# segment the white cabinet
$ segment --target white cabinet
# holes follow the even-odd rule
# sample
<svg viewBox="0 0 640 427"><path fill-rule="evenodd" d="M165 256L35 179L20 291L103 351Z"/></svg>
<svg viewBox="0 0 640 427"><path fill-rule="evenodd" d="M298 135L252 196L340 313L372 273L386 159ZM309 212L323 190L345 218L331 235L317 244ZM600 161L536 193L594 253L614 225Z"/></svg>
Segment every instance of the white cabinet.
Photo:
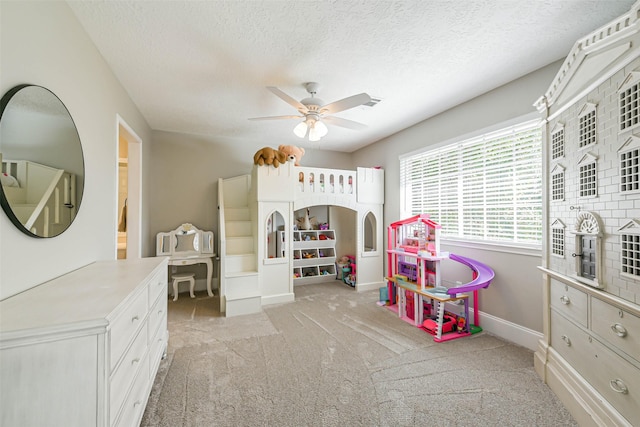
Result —
<svg viewBox="0 0 640 427"><path fill-rule="evenodd" d="M293 231L293 265L294 285L320 282L335 278L336 274L336 255L335 251L336 235L334 230L303 230L303 231Z"/></svg>
<svg viewBox="0 0 640 427"><path fill-rule="evenodd" d="M543 269L549 276L549 300L547 305L549 324L548 346L542 345L535 356L539 360L546 359L547 381L558 394L560 389L555 384L565 384L573 395L580 396L583 401L608 402L602 406L592 405L588 423L599 425L640 425L640 413L637 409L640 405L640 314L637 307L621 299L583 284L554 272Z"/></svg>
<svg viewBox="0 0 640 427"><path fill-rule="evenodd" d="M167 257L96 262L0 302L0 415L0 426L35 426L135 426L139 425L160 361L165 352L168 338L167 324Z"/></svg>

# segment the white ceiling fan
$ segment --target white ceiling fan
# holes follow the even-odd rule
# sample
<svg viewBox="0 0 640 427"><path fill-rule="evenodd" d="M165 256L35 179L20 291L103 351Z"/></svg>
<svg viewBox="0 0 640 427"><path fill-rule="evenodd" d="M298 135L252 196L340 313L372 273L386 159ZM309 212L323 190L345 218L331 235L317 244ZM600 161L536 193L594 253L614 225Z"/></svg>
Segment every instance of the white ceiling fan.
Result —
<svg viewBox="0 0 640 427"><path fill-rule="evenodd" d="M251 118L248 120L304 119L294 128L294 132L298 137L303 138L308 135L309 141L317 141L328 133L325 123L350 129L357 130L366 128L366 125L350 120L338 117L332 116L333 114L371 102L371 97L365 93L358 94L324 105L324 101L315 97L320 84L313 82L309 82L304 85L307 91L311 96L298 101L288 95L276 87L270 86L266 88L286 102L296 108L301 115L289 115L262 117Z"/></svg>

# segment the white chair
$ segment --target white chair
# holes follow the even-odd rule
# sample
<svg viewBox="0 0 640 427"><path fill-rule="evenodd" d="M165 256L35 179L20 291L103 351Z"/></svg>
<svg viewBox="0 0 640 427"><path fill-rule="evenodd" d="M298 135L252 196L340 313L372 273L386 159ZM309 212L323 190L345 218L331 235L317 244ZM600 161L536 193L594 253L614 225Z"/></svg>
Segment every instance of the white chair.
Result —
<svg viewBox="0 0 640 427"><path fill-rule="evenodd" d="M184 273L180 274L172 274L173 284L173 294L174 296L173 301L178 301L178 284L184 282L188 282L190 286L189 288L190 292L190 297L195 299L194 290L195 286L195 282L194 273Z"/></svg>

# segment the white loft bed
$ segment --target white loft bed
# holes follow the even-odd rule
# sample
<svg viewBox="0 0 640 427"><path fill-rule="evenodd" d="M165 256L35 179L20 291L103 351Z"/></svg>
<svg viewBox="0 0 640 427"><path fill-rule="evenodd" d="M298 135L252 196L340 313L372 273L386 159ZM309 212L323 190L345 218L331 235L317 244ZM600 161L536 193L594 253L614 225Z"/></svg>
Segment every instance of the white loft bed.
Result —
<svg viewBox="0 0 640 427"><path fill-rule="evenodd" d="M292 248L285 243L293 241L294 212L307 207L323 205L343 207L355 211L355 223L349 225L355 232L356 245L354 249L358 274L356 290L376 289L384 285L383 265L384 261L382 238L384 191L384 170L372 168L358 168L354 170L302 167L296 167L291 161L277 167L269 166L254 166L252 174L219 181L218 193L219 205L219 251L221 255L220 285L221 307L227 316L259 311L263 305L290 301L294 299L293 263ZM267 236L271 234L267 224L275 211L280 214L284 223L285 256L277 258L269 258ZM364 238L365 221L369 221L374 243L365 247ZM254 237L252 246L240 231L240 227L250 227L250 235ZM240 239L245 239L243 248L239 248Z"/></svg>
<svg viewBox="0 0 640 427"><path fill-rule="evenodd" d="M25 228L33 233L44 237L55 236L72 222L76 213L76 178L74 174L31 161L2 159L2 172L13 178L14 186L3 185L2 188L16 218Z"/></svg>

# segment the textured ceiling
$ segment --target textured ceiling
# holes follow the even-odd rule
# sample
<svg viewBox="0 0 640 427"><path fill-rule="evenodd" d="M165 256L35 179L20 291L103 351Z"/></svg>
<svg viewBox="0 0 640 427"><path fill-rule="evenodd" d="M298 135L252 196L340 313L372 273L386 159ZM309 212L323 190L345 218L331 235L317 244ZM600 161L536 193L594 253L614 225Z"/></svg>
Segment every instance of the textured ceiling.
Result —
<svg viewBox="0 0 640 427"><path fill-rule="evenodd" d="M207 135L220 142L244 144L248 146L288 144L351 152L566 56L576 40L629 10L633 0L398 0L370 1L366 0L174 1L67 1L86 30L153 130ZM294 108L264 88L274 85L297 100L307 97L303 84L312 80L321 83L317 96L328 103L363 91L383 101L373 107L360 106L335 115L366 124L368 129L354 131L329 125L329 134L316 143L301 140L291 133L297 120L249 121L250 117L297 114Z"/></svg>

